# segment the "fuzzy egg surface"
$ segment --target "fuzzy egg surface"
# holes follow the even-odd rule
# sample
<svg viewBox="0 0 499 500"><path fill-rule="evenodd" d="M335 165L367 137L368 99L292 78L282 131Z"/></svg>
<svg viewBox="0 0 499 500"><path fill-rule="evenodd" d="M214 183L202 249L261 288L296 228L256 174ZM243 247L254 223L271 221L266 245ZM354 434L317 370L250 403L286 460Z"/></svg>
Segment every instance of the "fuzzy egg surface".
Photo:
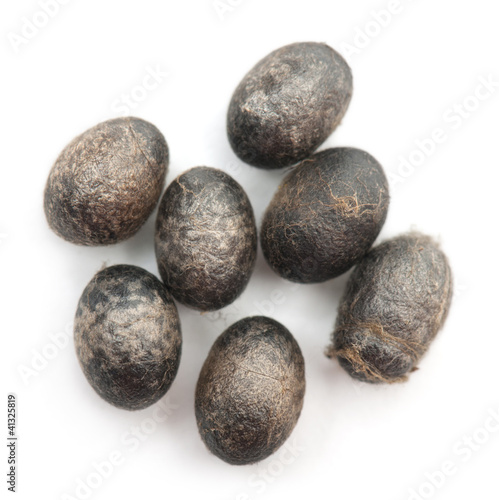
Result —
<svg viewBox="0 0 499 500"><path fill-rule="evenodd" d="M180 175L169 185L160 203L156 222L155 249L159 271L165 284L176 300L192 308L203 311L217 310L233 302L246 288L255 265L257 246L257 233L253 209L243 188L228 174L220 170L208 167L195 167Z"/></svg>
<svg viewBox="0 0 499 500"><path fill-rule="evenodd" d="M318 153L300 163L283 180L265 213L261 229L261 244L264 255L271 268L283 278L300 283L316 283L325 281L340 275L349 269L367 253L381 230L386 218L389 204L389 192L388 183L382 167L370 154L356 148L332 148Z"/></svg>
<svg viewBox="0 0 499 500"><path fill-rule="evenodd" d="M227 133L232 149L240 159L254 166L266 169L276 169L292 165L309 156L333 131L340 123L349 105L353 91L352 72L342 56L325 44L310 42L287 45L269 54L247 73L234 92L229 106L227 118Z"/></svg>
<svg viewBox="0 0 499 500"><path fill-rule="evenodd" d="M450 307L452 295L452 275L447 257L431 237L417 233L410 233L389 240L372 249L353 271L340 303L335 329L332 336L333 341L327 352L328 357L337 357L342 367L353 377L362 381L374 383L389 383L405 381L410 373L417 368L417 364L445 322Z"/></svg>
<svg viewBox="0 0 499 500"><path fill-rule="evenodd" d="M127 117L114 119L99 124L77 137L62 151L51 170L46 185L44 195L44 207L46 218L51 229L62 238L75 244L90 246L109 245L128 239L136 233L151 214L159 199L163 188L168 165L169 153L167 144L162 134L154 125L138 118Z"/></svg>
<svg viewBox="0 0 499 500"><path fill-rule="evenodd" d="M84 290L78 304L74 326L74 338L77 356L81 367L87 379L96 392L108 402L119 408L134 410L146 408L157 401L167 392L175 377L179 366L182 342L180 324L176 306L166 288L155 276L141 268L129 265L115 265L98 272Z"/></svg>
<svg viewBox="0 0 499 500"><path fill-rule="evenodd" d="M242 465L260 461L274 453L288 438L297 422L302 408L305 390L305 377L304 360L299 346L289 331L275 320L265 317L250 317L238 321L221 334L212 347L199 376L195 398L195 412L200 435L209 450L218 457L231 464Z"/></svg>

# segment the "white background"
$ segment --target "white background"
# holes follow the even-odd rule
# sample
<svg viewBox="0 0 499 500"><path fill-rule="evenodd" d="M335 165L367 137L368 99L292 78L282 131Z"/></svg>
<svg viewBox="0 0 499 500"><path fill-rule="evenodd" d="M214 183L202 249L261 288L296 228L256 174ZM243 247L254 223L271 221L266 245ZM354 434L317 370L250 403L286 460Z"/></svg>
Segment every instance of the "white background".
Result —
<svg viewBox="0 0 499 500"><path fill-rule="evenodd" d="M374 13L397 4L388 0L326 1L222 0L217 9L212 1L95 0L67 1L47 23L21 42L26 19L43 23L39 1L2 2L0 21L2 78L0 213L2 408L6 408L7 391L18 396L18 499L199 498L213 500L333 498L378 500L498 498L499 433L485 430L491 410L499 413L499 332L497 326L497 157L499 98L497 89L478 103L472 97L482 78L499 81L497 8L493 0L400 0L397 10L381 29ZM343 123L324 146L357 146L376 156L390 175L393 202L380 240L414 228L438 237L451 260L457 284L449 321L407 384L385 387L356 384L336 364L323 356L347 275L322 285L295 286L273 275L260 254L256 270L244 296L219 314L203 315L179 306L184 338L183 356L178 376L163 403L172 411L166 422L154 407L138 412L121 411L100 400L85 380L74 355L70 327L81 290L103 264L131 263L157 274L153 248L153 216L135 238L111 248L81 248L62 241L48 230L42 207L43 188L52 163L69 140L99 122L122 114L121 94L133 94L143 100L130 112L156 124L166 136L172 156L167 182L191 166L208 165L227 170L243 185L252 200L258 221L285 172L262 171L240 163L230 149L225 133L225 114L232 91L248 69L273 49L294 41L322 41L346 55L354 74L354 97ZM291 330L301 345L306 361L307 389L304 410L285 453L282 449L259 465L233 468L208 453L198 435L193 410L194 387L203 361L214 339L232 322L255 313L271 315ZM416 142L430 138L436 129L443 129L445 140L411 171L400 169L401 156L418 158ZM136 89L153 67L167 74L145 95ZM97 475L94 464L122 457L107 478ZM7 450L4 443L0 457L4 499ZM473 112L458 120L457 107L463 103ZM437 474L444 462L452 462L452 475ZM6 415L0 432L6 435ZM80 486L90 481L90 491ZM131 436L139 428L140 439Z"/></svg>

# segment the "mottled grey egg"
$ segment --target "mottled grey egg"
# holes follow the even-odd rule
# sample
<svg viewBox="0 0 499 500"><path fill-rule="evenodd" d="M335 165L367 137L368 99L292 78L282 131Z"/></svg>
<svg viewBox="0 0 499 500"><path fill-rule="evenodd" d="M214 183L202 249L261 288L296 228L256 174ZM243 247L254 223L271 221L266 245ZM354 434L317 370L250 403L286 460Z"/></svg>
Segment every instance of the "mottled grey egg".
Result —
<svg viewBox="0 0 499 500"><path fill-rule="evenodd" d="M96 274L85 289L79 301L74 323L74 339L78 360L89 383L102 398L117 407L129 410L143 409L158 401L167 391L175 378L180 362L182 339L177 309L170 295L162 283L153 275L139 267L127 265L117 265L105 269Z"/></svg>

